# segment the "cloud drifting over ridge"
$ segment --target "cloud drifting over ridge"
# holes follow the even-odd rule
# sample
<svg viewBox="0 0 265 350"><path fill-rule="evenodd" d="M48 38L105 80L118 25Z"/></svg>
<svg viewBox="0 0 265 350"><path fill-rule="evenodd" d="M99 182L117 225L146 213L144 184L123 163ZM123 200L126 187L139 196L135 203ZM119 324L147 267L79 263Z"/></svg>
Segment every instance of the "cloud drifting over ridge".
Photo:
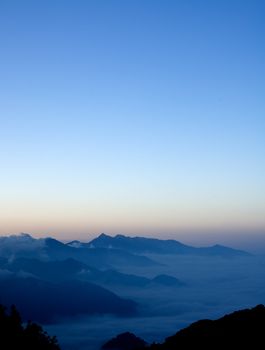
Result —
<svg viewBox="0 0 265 350"><path fill-rule="evenodd" d="M0 255L3 257L8 257L6 258L11 259L15 258L16 254L23 252L34 253L45 247L46 243L45 244L45 239L35 239L28 234L22 233L19 235L15 235L0 237Z"/></svg>

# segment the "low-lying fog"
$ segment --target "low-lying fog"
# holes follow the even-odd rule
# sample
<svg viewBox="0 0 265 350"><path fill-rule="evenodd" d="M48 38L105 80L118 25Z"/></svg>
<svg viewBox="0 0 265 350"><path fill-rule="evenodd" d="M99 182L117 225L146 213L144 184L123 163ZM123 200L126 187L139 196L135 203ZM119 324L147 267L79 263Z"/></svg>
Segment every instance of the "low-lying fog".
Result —
<svg viewBox="0 0 265 350"><path fill-rule="evenodd" d="M139 304L137 316L129 317L98 316L94 317L79 317L58 322L44 327L51 334L56 334L63 350L96 350L107 340L121 332L130 331L143 338L148 342L161 341L166 337L194 321L204 318L217 318L229 312L265 302L265 281L264 277L265 265L265 256L212 257L164 255L153 255L148 256L154 260L160 262L160 265L144 267L132 267L124 265L118 267L120 272L133 274L152 278L160 274L174 276L184 283L183 287L150 285L145 287L129 287L111 286L107 288L120 296L134 300Z"/></svg>

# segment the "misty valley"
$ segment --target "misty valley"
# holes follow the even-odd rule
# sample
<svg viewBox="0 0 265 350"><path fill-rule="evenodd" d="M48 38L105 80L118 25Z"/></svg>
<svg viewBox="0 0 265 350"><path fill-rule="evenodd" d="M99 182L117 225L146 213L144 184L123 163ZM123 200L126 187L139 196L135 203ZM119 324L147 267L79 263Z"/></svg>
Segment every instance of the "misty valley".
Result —
<svg viewBox="0 0 265 350"><path fill-rule="evenodd" d="M104 234L88 242L73 241L64 243L52 238L36 239L26 233L16 236L0 237L0 304L7 306L15 305L21 314L22 320L38 322L49 334L57 336L61 348L65 350L76 349L99 349L110 339L122 333L129 332L144 340L147 344L158 343L195 321L206 318L215 319L231 312L265 303L265 283L264 279L265 257L219 245L197 248L183 244L174 240L165 240L118 235L114 237Z"/></svg>

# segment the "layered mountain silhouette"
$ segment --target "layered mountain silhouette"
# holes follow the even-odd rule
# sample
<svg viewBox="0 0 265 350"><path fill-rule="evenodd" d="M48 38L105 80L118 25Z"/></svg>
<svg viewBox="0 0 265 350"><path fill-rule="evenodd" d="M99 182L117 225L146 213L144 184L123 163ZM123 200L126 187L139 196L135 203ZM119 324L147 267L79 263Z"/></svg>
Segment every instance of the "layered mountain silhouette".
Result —
<svg viewBox="0 0 265 350"><path fill-rule="evenodd" d="M31 277L53 282L72 280L76 279L93 283L104 286L141 287L160 285L167 286L175 286L179 287L184 285L184 283L178 279L174 277L166 275L159 275L152 278L148 278L131 274L127 274L121 273L112 269L104 270L100 270L81 262L71 258L64 260L44 261L31 258L19 258L9 261L5 258L0 258L0 268L2 271L6 271L7 276L20 277Z"/></svg>
<svg viewBox="0 0 265 350"><path fill-rule="evenodd" d="M25 257L38 258L44 260L63 260L68 258L72 258L98 268L101 267L105 268L125 264L129 266L153 266L159 264L143 254L176 254L210 256L246 256L251 254L244 251L231 248L219 245L198 248L186 245L174 240L163 240L151 238L139 237L129 237L121 235L117 235L114 237L104 234L102 234L89 242L85 243L77 241L73 241L66 244L50 237L42 239L35 239L26 233L19 236L0 237L0 257L5 257L9 259L12 257Z"/></svg>
<svg viewBox="0 0 265 350"><path fill-rule="evenodd" d="M136 292L136 299L141 288L146 288L146 292L155 290L159 293L164 291L166 293L172 288L178 288L184 285L183 281L169 275L161 273L164 266L144 254L150 253L154 256L166 254L233 257L248 256L245 252L221 246L216 246L205 248L194 248L173 240L163 240L139 237L127 237L120 235L113 237L103 234L89 242L85 243L75 241L64 243L50 237L40 239L36 239L27 234L18 236L0 237L0 302L7 305L16 304L20 309L24 320L31 319L41 322L50 322L59 318L82 314L101 314L132 315L137 312L137 305L132 301L123 298L115 294L130 295L132 288L139 288ZM119 271L126 271L127 267L129 272L134 271L145 274L149 277Z"/></svg>
<svg viewBox="0 0 265 350"><path fill-rule="evenodd" d="M63 260L52 260L45 261L34 258L28 258L20 257L22 258L17 258L10 261L4 258L0 259L0 269L12 272L18 275L20 275L22 271L27 273L33 277L50 281L57 281L69 279L73 279L83 275L85 271L88 275L91 272L97 271L96 269L89 266L77 260L70 258Z"/></svg>
<svg viewBox="0 0 265 350"><path fill-rule="evenodd" d="M159 254L177 254L211 256L211 255L216 256L216 255L225 256L245 256L250 254L243 251L230 248L220 245L216 245L209 247L204 247L198 248L186 245L179 242L175 240L163 240L151 238L137 237L129 237L122 235L117 235L114 237L107 235L103 233L98 237L86 244L82 244L80 243L82 247L87 246L92 248L98 248L119 249L128 252L132 252L136 254L144 254L148 253Z"/></svg>
<svg viewBox="0 0 265 350"><path fill-rule="evenodd" d="M216 320L200 320L181 330L171 337L166 338L165 342L161 344L155 343L149 346L144 345L141 349L150 350L166 350L189 349L241 349L246 348L256 350L264 347L265 321L265 309L264 305L259 305L251 309L246 309L234 312ZM114 349L113 345L115 345L115 349L123 350L127 350L129 345L125 341L126 337L122 334L107 342L103 347L105 349ZM132 336L127 337L129 344Z"/></svg>
<svg viewBox="0 0 265 350"><path fill-rule="evenodd" d="M111 268L126 264L126 266L139 267L144 267L158 265L158 263L147 257L136 254L119 249L110 249L102 247L92 249L89 245L82 246L78 249L52 238L36 239L27 234L23 234L18 236L0 237L0 256L10 259L21 257L34 258L45 260L64 260L70 258L72 258L79 261L98 268Z"/></svg>
<svg viewBox="0 0 265 350"><path fill-rule="evenodd" d="M15 304L20 310L23 320L34 320L43 323L48 323L60 318L83 314L112 314L120 316L135 314L137 306L135 302L118 297L117 295L102 287L88 282L76 280L68 280L63 282L53 283L41 280L31 277L24 277L18 278L8 277L10 278L0 279L0 303L4 304L8 306Z"/></svg>
<svg viewBox="0 0 265 350"><path fill-rule="evenodd" d="M106 268L115 267L120 265L125 264L129 266L144 266L142 267L157 265L158 263L154 261L147 257L136 254L120 249L114 249L110 250L106 247L100 247L94 248L88 245L81 246L78 249L63 243L51 238L47 238L45 241L45 252L48 257L54 259L65 259L70 257L96 267Z"/></svg>

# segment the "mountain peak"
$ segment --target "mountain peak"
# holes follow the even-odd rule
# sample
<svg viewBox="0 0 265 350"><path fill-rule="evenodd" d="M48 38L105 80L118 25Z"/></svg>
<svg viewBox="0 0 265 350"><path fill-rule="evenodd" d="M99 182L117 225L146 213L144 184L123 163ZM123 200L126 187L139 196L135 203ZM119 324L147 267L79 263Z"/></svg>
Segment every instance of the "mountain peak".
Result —
<svg viewBox="0 0 265 350"><path fill-rule="evenodd" d="M66 245L70 247L77 248L79 248L83 246L83 242L82 244L79 240L72 240L74 241L67 242Z"/></svg>
<svg viewBox="0 0 265 350"><path fill-rule="evenodd" d="M132 237L127 237L121 234L117 234L114 238L130 238Z"/></svg>
<svg viewBox="0 0 265 350"><path fill-rule="evenodd" d="M100 238L112 238L112 237L104 233L102 233L97 237Z"/></svg>
<svg viewBox="0 0 265 350"><path fill-rule="evenodd" d="M46 237L44 240L46 246L48 246L50 248L60 248L65 246L65 244L64 244L58 240L55 239L51 237Z"/></svg>
<svg viewBox="0 0 265 350"><path fill-rule="evenodd" d="M19 236L24 237L29 239L33 239L33 237L28 233L21 232Z"/></svg>

